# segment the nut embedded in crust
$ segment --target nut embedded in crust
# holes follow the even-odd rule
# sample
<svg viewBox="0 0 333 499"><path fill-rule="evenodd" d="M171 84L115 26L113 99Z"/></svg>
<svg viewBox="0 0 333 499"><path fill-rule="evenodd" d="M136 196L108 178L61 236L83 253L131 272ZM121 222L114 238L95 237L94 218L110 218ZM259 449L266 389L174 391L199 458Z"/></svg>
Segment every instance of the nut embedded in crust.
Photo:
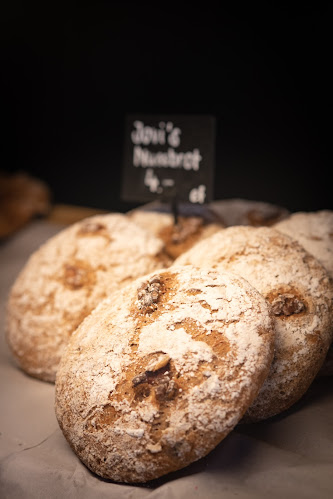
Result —
<svg viewBox="0 0 333 499"><path fill-rule="evenodd" d="M275 298L271 304L273 314L277 316L283 315L288 316L300 313L305 309L304 303L295 296L289 293L285 293L287 294L282 294Z"/></svg>
<svg viewBox="0 0 333 499"><path fill-rule="evenodd" d="M72 289L76 289L80 288L84 285L87 280L87 273L85 269L76 265L67 264L66 263L64 271L65 269L64 276L65 284Z"/></svg>
<svg viewBox="0 0 333 499"><path fill-rule="evenodd" d="M84 235L92 234L100 232L105 229L106 229L105 225L102 224L98 222L92 221L87 221L81 226L79 230L79 234Z"/></svg>
<svg viewBox="0 0 333 499"><path fill-rule="evenodd" d="M141 310L145 313L152 312L157 309L157 304L161 291L161 280L160 276L156 275L152 277L147 282L142 284L138 289L138 306L139 310Z"/></svg>
<svg viewBox="0 0 333 499"><path fill-rule="evenodd" d="M132 380L132 385L135 394L135 398L141 400L148 397L153 394L156 401L160 403L173 399L177 396L179 389L178 384L172 379L173 375L172 369L170 363L171 359L168 355L162 352L156 352L156 359L149 363L144 371L135 376Z"/></svg>

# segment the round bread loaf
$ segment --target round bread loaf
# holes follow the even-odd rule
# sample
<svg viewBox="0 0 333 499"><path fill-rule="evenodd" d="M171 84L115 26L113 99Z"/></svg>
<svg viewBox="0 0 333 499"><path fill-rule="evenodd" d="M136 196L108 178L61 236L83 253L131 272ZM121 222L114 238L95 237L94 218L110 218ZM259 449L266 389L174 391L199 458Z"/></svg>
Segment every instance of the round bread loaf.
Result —
<svg viewBox="0 0 333 499"><path fill-rule="evenodd" d="M173 266L188 264L237 273L249 281L266 299L270 304L275 318L276 332L275 354L269 375L262 387L258 396L248 411L244 421L258 421L275 415L289 408L306 392L322 365L332 340L332 311L333 287L328 274L324 267L296 241L272 228L264 227L236 226L224 229L200 243L182 255L174 262Z"/></svg>
<svg viewBox="0 0 333 499"><path fill-rule="evenodd" d="M295 239L310 253L317 258L326 269L333 280L333 210L322 210L315 212L297 212L292 214L287 218L275 224L273 227ZM333 344L331 344L326 358L318 374L324 376L333 375Z"/></svg>
<svg viewBox="0 0 333 499"><path fill-rule="evenodd" d="M161 238L165 246L165 250L172 259L176 258L181 254L190 248L197 242L211 235L221 229L223 225L218 223L206 222L202 216L178 216L176 224L172 214L153 211L135 210L127 214L129 218L134 222L153 233L157 237Z"/></svg>
<svg viewBox="0 0 333 499"><path fill-rule="evenodd" d="M315 212L295 212L285 219L275 224L273 228L295 239L310 253L318 259L328 272L333 280L333 211L327 210L323 210Z"/></svg>
<svg viewBox="0 0 333 499"><path fill-rule="evenodd" d="M145 482L184 467L208 453L233 429L255 397L268 372L273 353L274 329L269 306L260 294L241 277L188 267L165 270L142 277L102 301L72 335L57 372L55 406L57 419L66 438L74 451L87 467L100 476L119 482Z"/></svg>
<svg viewBox="0 0 333 499"><path fill-rule="evenodd" d="M275 223L286 218L290 212L286 208L271 203L259 201L234 198L213 201L209 203L209 209L219 217L226 227L238 225L261 226L271 226Z"/></svg>
<svg viewBox="0 0 333 499"><path fill-rule="evenodd" d="M170 202L166 202L158 200L141 205L129 211L128 214L134 213L138 211L165 213L174 215L176 211L178 216L187 217L199 217L203 219L204 223L214 223L223 224L222 220L218 214L210 207L210 204L203 204L172 200Z"/></svg>
<svg viewBox="0 0 333 499"><path fill-rule="evenodd" d="M124 215L114 213L87 218L63 230L40 247L30 258L12 286L7 306L7 339L14 356L20 367L27 373L43 380L53 382L60 358L69 337L86 315L108 294L141 275L166 266L170 263L164 252L162 240L156 238L132 222Z"/></svg>

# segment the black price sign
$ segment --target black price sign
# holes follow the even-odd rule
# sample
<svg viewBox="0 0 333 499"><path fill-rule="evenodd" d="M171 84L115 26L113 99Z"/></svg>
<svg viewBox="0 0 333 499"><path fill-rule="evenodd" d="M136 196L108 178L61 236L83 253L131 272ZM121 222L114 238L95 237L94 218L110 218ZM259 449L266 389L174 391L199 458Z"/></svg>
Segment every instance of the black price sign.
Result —
<svg viewBox="0 0 333 499"><path fill-rule="evenodd" d="M165 200L175 199L186 202L203 204L212 200L213 178L215 155L215 120L213 116L203 115L131 115L126 118L122 193L122 198L127 201L138 201L147 202L158 199Z"/></svg>

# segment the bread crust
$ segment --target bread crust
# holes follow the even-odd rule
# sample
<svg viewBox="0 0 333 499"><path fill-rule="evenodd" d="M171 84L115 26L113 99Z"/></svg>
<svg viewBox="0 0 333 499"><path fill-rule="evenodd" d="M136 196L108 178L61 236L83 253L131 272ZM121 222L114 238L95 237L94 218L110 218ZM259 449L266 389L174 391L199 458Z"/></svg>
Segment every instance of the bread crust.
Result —
<svg viewBox="0 0 333 499"><path fill-rule="evenodd" d="M310 253L317 258L326 269L333 280L333 210L321 210L314 212L297 212L290 215L289 217L273 226L277 230L295 239ZM331 345L323 365L318 373L319 376L328 376L333 375L333 343Z"/></svg>
<svg viewBox="0 0 333 499"><path fill-rule="evenodd" d="M203 216L178 216L176 224L172 214L153 211L148 211L137 209L128 213L129 218L140 226L154 234L157 237L161 238L165 246L166 251L172 260L176 258L181 254L186 251L199 241L213 234L224 227L223 224L206 220Z"/></svg>
<svg viewBox="0 0 333 499"><path fill-rule="evenodd" d="M235 198L228 199L216 200L209 203L210 210L220 217L226 227L238 225L261 226L271 226L275 223L286 218L291 213L284 207L266 202Z"/></svg>
<svg viewBox="0 0 333 499"><path fill-rule="evenodd" d="M70 336L86 315L108 294L141 275L169 265L171 260L166 256L162 242L129 220L125 215L113 213L89 217L63 230L43 244L29 259L17 278L11 289L7 305L6 336L12 352L19 366L27 373L45 381L54 382L56 370L63 351Z"/></svg>
<svg viewBox="0 0 333 499"><path fill-rule="evenodd" d="M260 294L242 278L230 274L198 269L187 266L182 269L166 270L140 278L106 299L83 321L71 338L57 372L55 406L58 422L71 447L89 469L103 477L119 482L145 482L181 468L206 455L233 429L255 397L267 374L273 357L274 329L269 307Z"/></svg>
<svg viewBox="0 0 333 499"><path fill-rule="evenodd" d="M291 214L285 219L275 224L273 228L295 239L324 266L333 280L333 210L321 210L316 212L296 212Z"/></svg>
<svg viewBox="0 0 333 499"><path fill-rule="evenodd" d="M223 229L208 239L199 243L176 260L173 265L189 264L237 273L246 279L263 295L270 305L274 313L276 328L275 354L269 375L262 387L258 396L247 412L245 421L258 421L275 415L290 407L303 396L321 367L332 341L332 309L333 285L325 268L296 241L272 228L265 227L236 226Z"/></svg>

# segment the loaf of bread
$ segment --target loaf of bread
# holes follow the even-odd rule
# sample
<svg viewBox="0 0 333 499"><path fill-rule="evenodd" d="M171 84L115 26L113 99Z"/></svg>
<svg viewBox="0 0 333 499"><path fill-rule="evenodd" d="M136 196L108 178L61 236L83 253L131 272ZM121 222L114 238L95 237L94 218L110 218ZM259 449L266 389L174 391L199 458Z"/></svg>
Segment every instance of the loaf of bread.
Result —
<svg viewBox="0 0 333 499"><path fill-rule="evenodd" d="M176 258L185 251L192 247L197 242L211 235L225 226L220 217L206 205L195 205L188 203L180 203L177 207L177 212L172 213L172 207L170 204L154 202L143 206L130 211L127 215L133 221L145 229L151 232L157 237L161 238L165 246L166 251L172 260Z"/></svg>
<svg viewBox="0 0 333 499"><path fill-rule="evenodd" d="M285 219L291 213L286 208L272 203L238 198L232 198L228 199L223 199L210 202L208 206L211 211L217 215L226 227L238 225L261 226L271 226L276 223Z"/></svg>
<svg viewBox="0 0 333 499"><path fill-rule="evenodd" d="M291 214L285 219L273 225L274 228L296 239L306 250L317 258L327 270L333 280L333 210L321 210L314 212L298 212ZM318 374L320 376L329 376L333 375L333 342L329 349L325 360Z"/></svg>
<svg viewBox="0 0 333 499"><path fill-rule="evenodd" d="M309 253L295 240L271 227L234 226L221 230L209 238L199 243L176 259L173 266L189 264L216 270L233 272L248 280L265 298L270 305L275 318L276 332L275 354L269 375L256 399L247 412L246 420L257 421L276 415L290 407L304 395L323 364L324 360L332 341L333 327L332 307L333 293L333 284L326 270L316 258Z"/></svg>
<svg viewBox="0 0 333 499"><path fill-rule="evenodd" d="M125 215L114 213L89 217L66 228L43 244L29 259L17 278L11 290L7 307L7 339L12 352L18 364L26 373L45 381L54 382L57 367L63 351L70 336L86 315L106 296L141 275L168 266L170 261L164 251L164 246L162 241L129 220Z"/></svg>
<svg viewBox="0 0 333 499"><path fill-rule="evenodd" d="M250 284L240 277L186 266L146 275L106 298L81 324L71 338L58 370L56 381L56 414L60 427L74 451L89 469L103 477L119 482L145 482L181 468L206 455L233 429L256 396L268 372L273 355L274 327L268 304Z"/></svg>

